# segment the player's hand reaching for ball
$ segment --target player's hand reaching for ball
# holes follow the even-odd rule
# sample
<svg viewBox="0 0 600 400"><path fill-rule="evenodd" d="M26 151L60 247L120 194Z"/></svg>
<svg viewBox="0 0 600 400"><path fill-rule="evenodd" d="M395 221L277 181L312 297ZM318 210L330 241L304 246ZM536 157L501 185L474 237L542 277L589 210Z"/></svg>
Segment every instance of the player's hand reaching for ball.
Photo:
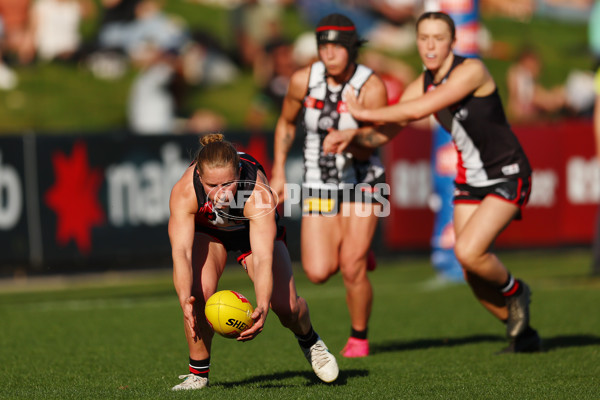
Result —
<svg viewBox="0 0 600 400"><path fill-rule="evenodd" d="M263 329L266 319L268 312L268 308L264 309L263 307L257 307L252 314L251 317L254 321L254 323L251 328L245 330L238 336L237 341L246 341L254 339Z"/></svg>

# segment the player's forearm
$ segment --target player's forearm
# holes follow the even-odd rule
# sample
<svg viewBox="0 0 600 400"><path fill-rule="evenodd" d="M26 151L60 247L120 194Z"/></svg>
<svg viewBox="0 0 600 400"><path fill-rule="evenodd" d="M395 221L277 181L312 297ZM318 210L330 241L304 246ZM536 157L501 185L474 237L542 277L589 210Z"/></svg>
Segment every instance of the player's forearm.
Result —
<svg viewBox="0 0 600 400"><path fill-rule="evenodd" d="M273 168L284 168L287 158L287 156L292 146L295 136L295 126L289 123L282 118L280 118L277 123L274 142L274 153Z"/></svg>
<svg viewBox="0 0 600 400"><path fill-rule="evenodd" d="M404 126L410 122L420 119L430 114L430 113L421 103L410 100L392 105L374 109L362 109L362 120L383 123L394 123L400 126Z"/></svg>
<svg viewBox="0 0 600 400"><path fill-rule="evenodd" d="M193 275L191 260L183 255L173 255L173 280L175 289L181 304L182 304L192 295Z"/></svg>
<svg viewBox="0 0 600 400"><path fill-rule="evenodd" d="M374 126L367 126L357 129L354 135L352 143L364 147L373 149L382 146L391 140L401 129L399 125L385 124L386 125Z"/></svg>
<svg viewBox="0 0 600 400"><path fill-rule="evenodd" d="M273 266L272 261L272 257L262 257L264 258L252 260L254 261L258 261L255 265L255 272L254 285L257 304L257 307L262 307L264 311L268 311L272 295L273 287L273 279L272 270Z"/></svg>
<svg viewBox="0 0 600 400"><path fill-rule="evenodd" d="M261 215L256 213L264 210L263 206L267 205L270 210L274 205L273 200L270 194L266 192L257 192L256 189L244 208L244 216L249 218L249 236L250 246L252 253L253 274L252 279L254 284L257 306L262 307L265 312L268 311L273 289L273 265L275 240L277 231L277 225L275 217L272 213L268 215ZM263 204L259 207L258 207L259 203Z"/></svg>

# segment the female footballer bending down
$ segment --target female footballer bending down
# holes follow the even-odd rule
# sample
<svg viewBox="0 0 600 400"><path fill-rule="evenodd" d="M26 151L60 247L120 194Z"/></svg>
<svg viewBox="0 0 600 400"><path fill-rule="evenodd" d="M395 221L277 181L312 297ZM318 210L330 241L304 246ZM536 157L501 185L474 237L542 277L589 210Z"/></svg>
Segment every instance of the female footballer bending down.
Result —
<svg viewBox="0 0 600 400"><path fill-rule="evenodd" d="M239 336L237 340L246 341L255 338L263 329L269 308L273 310L283 325L295 334L304 353L319 378L326 382L334 381L339 376L337 362L312 327L306 301L297 295L290 259L284 240L284 232L277 222L276 205L261 165L249 155L240 153L219 134L211 134L200 138L201 147L193 163L174 186L170 198L170 216L168 229L172 250L174 284L184 316L185 332L189 348L189 374L180 376L185 381L173 387L173 390L199 389L207 386L213 331L204 317L204 302L216 292L219 279L226 265L227 251L241 251L239 260L254 284L257 305L253 314L254 325Z"/></svg>
<svg viewBox="0 0 600 400"><path fill-rule="evenodd" d="M384 83L368 68L355 62L361 42L352 21L341 14L330 14L321 19L316 30L319 61L297 71L292 77L275 130L274 159L271 180L273 189L283 198L284 192L286 158L294 139L298 125L304 137L304 171L302 189L301 255L303 267L309 279L315 283L323 283L340 270L346 290L346 299L351 321L351 334L341 354L346 357L363 357L369 354L367 331L374 292L367 275L370 245L376 228L381 203L379 190L385 182L385 174L381 162L371 149L363 149L362 154L325 154L322 150L323 139L334 129L363 129L347 110L341 96L344 89L349 88L360 92L370 107L381 107L388 103ZM356 212L359 207L365 212ZM374 267L374 256L370 264Z"/></svg>
<svg viewBox="0 0 600 400"><path fill-rule="evenodd" d="M522 148L507 122L495 82L479 59L467 59L454 54L452 50L455 39L455 26L449 15L439 12L427 12L417 20L417 46L425 71L406 90L399 104L377 109L366 109L361 105L362 99L349 91L346 95L349 109L356 119L367 121L392 122L402 124L433 114L451 135L459 154L454 202L455 252L464 270L466 278L475 295L485 308L506 324L506 331L511 343L504 352L527 352L540 350L541 342L537 332L529 326L530 289L524 282L514 279L498 258L490 250L496 238L512 220L521 218L521 207L527 202L530 191L531 168ZM376 132L356 132L351 130L334 133L326 138L325 145L327 151L337 152L343 150L350 141L375 148L392 138Z"/></svg>

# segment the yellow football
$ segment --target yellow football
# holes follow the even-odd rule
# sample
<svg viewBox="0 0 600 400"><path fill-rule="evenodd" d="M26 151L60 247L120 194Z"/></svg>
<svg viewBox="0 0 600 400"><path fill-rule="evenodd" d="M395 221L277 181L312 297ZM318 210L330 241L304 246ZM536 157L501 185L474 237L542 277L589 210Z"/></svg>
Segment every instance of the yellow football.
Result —
<svg viewBox="0 0 600 400"><path fill-rule="evenodd" d="M254 322L251 317L254 310L253 307L247 298L241 294L232 290L221 290L212 295L207 301L205 307L205 315L208 322L215 332L226 338L234 338L238 337L240 333L252 326Z"/></svg>

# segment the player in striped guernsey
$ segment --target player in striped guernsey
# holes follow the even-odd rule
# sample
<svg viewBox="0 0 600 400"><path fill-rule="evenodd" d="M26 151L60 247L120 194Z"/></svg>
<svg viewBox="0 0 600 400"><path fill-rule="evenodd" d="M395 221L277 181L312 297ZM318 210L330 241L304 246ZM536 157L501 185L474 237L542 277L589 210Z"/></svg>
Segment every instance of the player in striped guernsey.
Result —
<svg viewBox="0 0 600 400"><path fill-rule="evenodd" d="M443 12L426 12L417 21L417 45L425 70L406 90L398 104L373 110L363 107L353 93L347 95L348 108L358 120L392 122L401 125L433 114L444 128L451 134L459 155L455 182L456 188L454 198L455 253L464 270L466 279L481 304L500 320L506 322L506 333L511 343L505 352L521 352L538 351L542 344L537 332L529 325L530 288L523 281L515 280L491 249L496 238L512 220L521 218L521 209L527 202L530 192L531 168L525 153L507 121L495 82L480 59L459 57L451 50L455 40L455 28L453 20ZM335 132L326 139L325 148L329 151L343 151L347 143L359 143L365 146L378 147L393 137L376 132Z"/></svg>
<svg viewBox="0 0 600 400"><path fill-rule="evenodd" d="M332 131L369 129L370 124L357 122L348 111L342 93L348 88L363 96L370 107L381 107L387 103L386 89L381 79L370 69L356 62L358 51L362 43L351 20L340 14L331 14L321 19L316 30L319 61L297 71L292 77L276 127L271 187L283 198L284 194L286 158L294 140L297 127L304 135L304 172L302 190L301 254L303 267L309 279L315 283L323 283L340 270L346 289L346 298L351 321L351 336L341 353L346 357L363 357L369 354L367 331L373 295L372 287L367 275L370 246L376 226L382 197L385 201L385 175L381 161L372 149L354 149L354 153L326 154L322 148L323 139ZM367 209L364 216L356 208ZM365 190L354 190L362 186ZM362 207L355 207L358 202Z"/></svg>

